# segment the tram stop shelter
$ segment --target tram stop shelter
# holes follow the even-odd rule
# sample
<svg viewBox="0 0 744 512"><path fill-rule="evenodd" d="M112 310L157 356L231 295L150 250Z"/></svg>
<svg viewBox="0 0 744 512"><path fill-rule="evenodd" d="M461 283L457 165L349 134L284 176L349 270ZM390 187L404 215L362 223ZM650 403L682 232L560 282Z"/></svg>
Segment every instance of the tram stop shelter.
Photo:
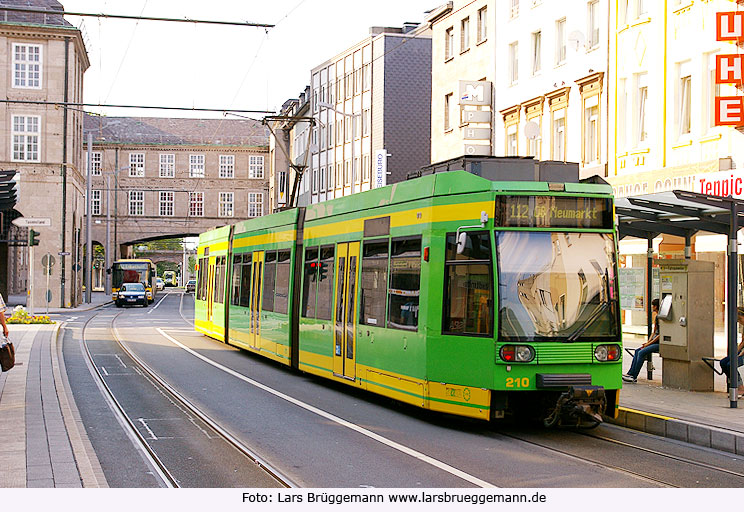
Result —
<svg viewBox="0 0 744 512"><path fill-rule="evenodd" d="M744 200L728 197L723 197L686 191L674 190L674 191L620 198L615 200L619 239L629 236L648 240L647 263L647 282L648 290L652 290L652 281L653 239L662 234L675 235L685 239L685 259L691 258L691 237L699 232L704 232L728 235L727 252L727 268L728 278L726 292L727 353L731 362L728 389L731 408L737 408L737 287L739 282L737 248L737 233L740 227L744 227ZM648 334L651 335L651 311L648 307Z"/></svg>

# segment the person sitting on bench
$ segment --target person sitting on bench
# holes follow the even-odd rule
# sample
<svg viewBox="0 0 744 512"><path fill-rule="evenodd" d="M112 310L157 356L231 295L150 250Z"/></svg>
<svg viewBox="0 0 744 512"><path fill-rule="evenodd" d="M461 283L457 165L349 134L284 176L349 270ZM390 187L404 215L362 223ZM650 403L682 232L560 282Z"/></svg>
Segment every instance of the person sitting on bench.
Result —
<svg viewBox="0 0 744 512"><path fill-rule="evenodd" d="M652 319L653 327L651 335L647 341L640 347L636 350L632 360L631 366L627 374L622 376L623 382L633 383L637 381L637 378L648 354L659 352L659 321L658 317L659 307L659 299L653 299L651 303L652 307Z"/></svg>

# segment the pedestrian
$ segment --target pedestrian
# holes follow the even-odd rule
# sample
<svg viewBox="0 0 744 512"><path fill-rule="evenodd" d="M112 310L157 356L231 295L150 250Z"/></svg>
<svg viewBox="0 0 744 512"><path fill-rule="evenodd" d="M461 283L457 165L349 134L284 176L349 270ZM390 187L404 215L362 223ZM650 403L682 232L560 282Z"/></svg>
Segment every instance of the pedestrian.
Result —
<svg viewBox="0 0 744 512"><path fill-rule="evenodd" d="M729 378L730 376L730 359L728 356L720 360L720 365L723 372L727 379L727 390L730 386ZM744 365L744 331L742 331L742 338L737 348L738 362L737 367ZM737 392L738 394L738 398L744 398L744 384L740 375L737 370L738 386ZM744 325L744 308L737 308L737 322Z"/></svg>
<svg viewBox="0 0 744 512"><path fill-rule="evenodd" d="M9 335L9 328L8 330L5 314L7 307L5 301L0 293L0 324L2 325L3 335L7 339Z"/></svg>
<svg viewBox="0 0 744 512"><path fill-rule="evenodd" d="M653 326L651 335L645 343L635 351L630 368L627 374L621 376L624 382L632 383L636 382L639 373L648 354L659 352L659 342L660 338L659 331L659 320L658 316L659 310L659 299L653 299L651 304L652 308L652 324Z"/></svg>

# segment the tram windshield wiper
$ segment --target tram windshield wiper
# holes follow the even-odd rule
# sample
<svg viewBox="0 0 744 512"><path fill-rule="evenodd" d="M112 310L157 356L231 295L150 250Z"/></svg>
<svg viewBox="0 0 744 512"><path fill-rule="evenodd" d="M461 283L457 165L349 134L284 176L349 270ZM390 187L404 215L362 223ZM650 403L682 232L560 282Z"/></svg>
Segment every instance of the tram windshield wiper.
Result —
<svg viewBox="0 0 744 512"><path fill-rule="evenodd" d="M609 305L612 301L603 302L600 306L581 327L577 328L574 332L567 337L566 341L569 342L574 341L579 337L602 316L604 312L608 309Z"/></svg>

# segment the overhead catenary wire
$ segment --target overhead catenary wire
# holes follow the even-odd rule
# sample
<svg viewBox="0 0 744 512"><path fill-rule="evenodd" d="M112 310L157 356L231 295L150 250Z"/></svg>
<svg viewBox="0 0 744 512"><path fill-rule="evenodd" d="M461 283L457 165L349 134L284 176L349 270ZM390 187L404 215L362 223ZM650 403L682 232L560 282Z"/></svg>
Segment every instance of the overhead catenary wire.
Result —
<svg viewBox="0 0 744 512"><path fill-rule="evenodd" d="M87 13L62 10L39 9L1 5L0 11L6 11L55 15L59 16L64 15L84 17L93 17L114 19L137 20L190 23L209 24L238 26L262 28L273 28L274 24L256 23L244 21L240 22L217 20L210 20L187 18L172 18L164 17L124 15L101 13Z"/></svg>

